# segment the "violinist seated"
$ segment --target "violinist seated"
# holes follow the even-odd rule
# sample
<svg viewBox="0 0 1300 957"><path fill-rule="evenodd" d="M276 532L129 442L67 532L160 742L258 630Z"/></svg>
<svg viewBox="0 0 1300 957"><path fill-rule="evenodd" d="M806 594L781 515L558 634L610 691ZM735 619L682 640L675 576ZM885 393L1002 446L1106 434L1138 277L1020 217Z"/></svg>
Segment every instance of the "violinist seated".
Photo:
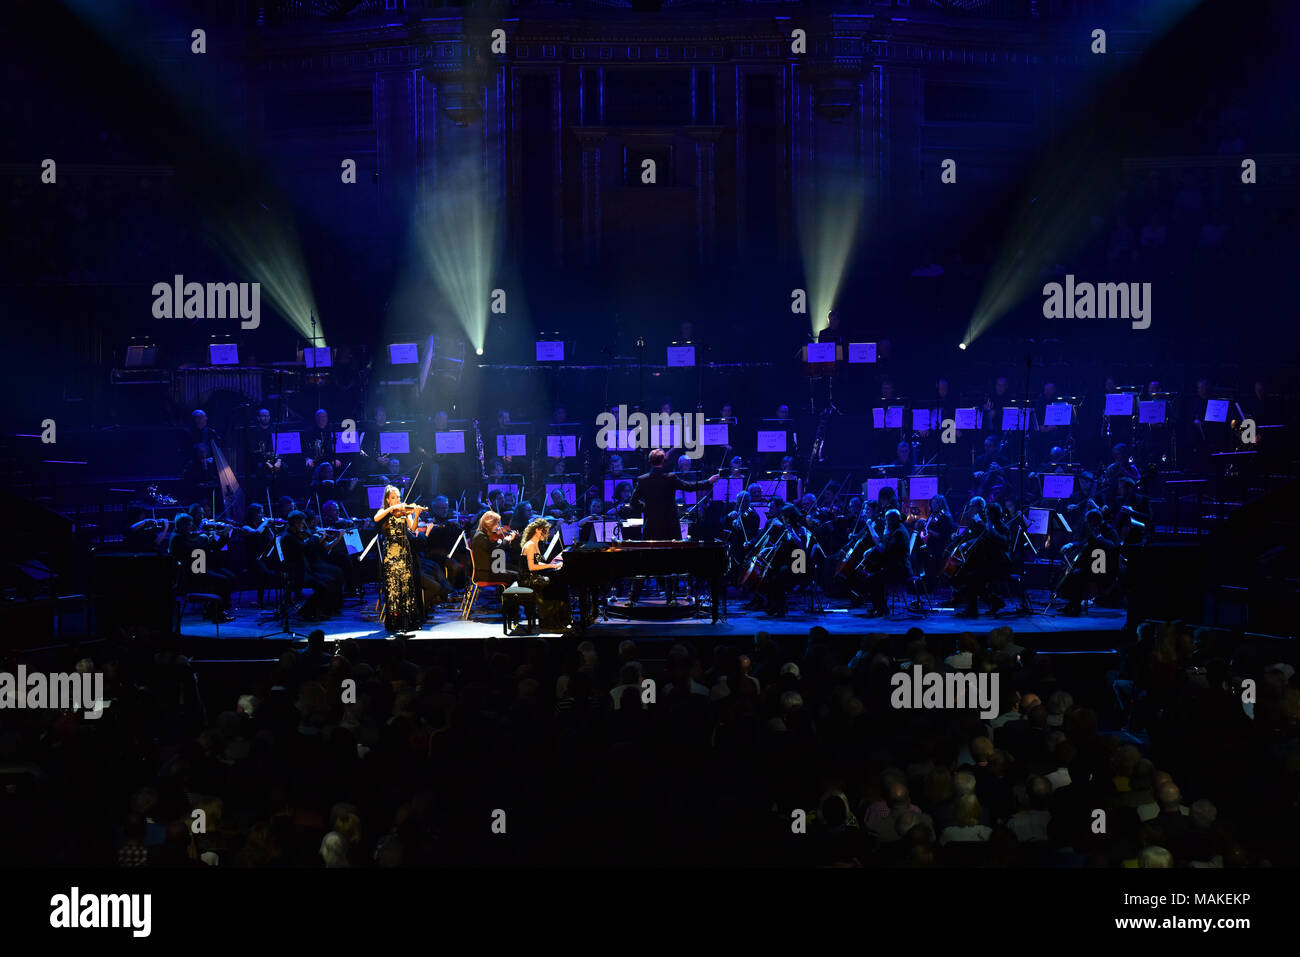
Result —
<svg viewBox="0 0 1300 957"><path fill-rule="evenodd" d="M1080 541L1071 549L1074 553L1072 570L1068 573L1059 590L1059 594L1067 603L1061 614L1069 616L1082 615L1082 600L1089 588L1105 590L1116 580L1119 570L1118 546L1110 530L1104 523L1101 511L1094 509L1086 514Z"/></svg>
<svg viewBox="0 0 1300 957"><path fill-rule="evenodd" d="M246 559L246 571L255 580L259 607L264 606L266 586L275 582L277 577L270 563L273 558L276 520L266 517L262 506L258 503L251 503L246 509L243 523L237 531L243 540Z"/></svg>
<svg viewBox="0 0 1300 957"><path fill-rule="evenodd" d="M188 513L178 513L173 522L174 529L168 544L168 554L179 563L180 576L179 585L183 593L207 593L219 595L221 599L211 603L204 616L210 621L222 623L234 620L226 611L230 606L230 596L236 582L231 574L211 566L210 560L219 544L213 535L196 533L192 516ZM194 570L201 556L203 571Z"/></svg>
<svg viewBox="0 0 1300 957"><path fill-rule="evenodd" d="M477 528L471 540L471 549L474 563L473 572L475 581L508 586L518 580L518 572L508 567L508 553L504 546L517 539L517 532L509 531L502 526L500 514L489 510L480 517Z"/></svg>
<svg viewBox="0 0 1300 957"><path fill-rule="evenodd" d="M227 547L231 540L235 527L232 523L210 519L206 506L201 502L195 502L186 509L192 520L192 529L196 534L209 536L215 541L215 546L207 556L208 572L218 571L233 578L233 573L226 571L224 565L229 553Z"/></svg>
<svg viewBox="0 0 1300 957"><path fill-rule="evenodd" d="M347 593L353 593L359 586L357 564L348 553L343 539L344 533L357 527L355 522L342 517L338 501L329 498L321 504L320 526L323 532L322 543L322 550L325 560L343 575L344 587Z"/></svg>
<svg viewBox="0 0 1300 957"><path fill-rule="evenodd" d="M429 531L433 526L428 524L418 525L415 530L408 530L408 539L411 550L419 565L423 604L426 614L431 617L439 603L449 601L453 589L447 578L442 564L433 554Z"/></svg>
<svg viewBox="0 0 1300 957"><path fill-rule="evenodd" d="M463 527L451 510L448 498L441 494L434 497L423 533L424 541L423 555L438 566L448 589L462 587L467 573L464 566L452 556L462 532Z"/></svg>
<svg viewBox="0 0 1300 957"><path fill-rule="evenodd" d="M311 587L312 593L299 610L299 614L306 620L320 620L341 611L343 600L343 575L325 559L320 540L308 530L307 515L298 509L289 514L286 531L277 538L284 569L293 587Z"/></svg>
<svg viewBox="0 0 1300 957"><path fill-rule="evenodd" d="M849 588L870 600L872 607L866 617L879 617L887 614L886 591L887 585L908 583L912 579L909 563L909 536L903 526L901 512L892 507L884 514L884 530L875 537L875 545L867 554L862 566Z"/></svg>
<svg viewBox="0 0 1300 957"><path fill-rule="evenodd" d="M124 535L124 543L131 551L161 553L166 550L172 524L166 519L157 519L150 516L148 509L136 507L130 510L128 518L129 524Z"/></svg>

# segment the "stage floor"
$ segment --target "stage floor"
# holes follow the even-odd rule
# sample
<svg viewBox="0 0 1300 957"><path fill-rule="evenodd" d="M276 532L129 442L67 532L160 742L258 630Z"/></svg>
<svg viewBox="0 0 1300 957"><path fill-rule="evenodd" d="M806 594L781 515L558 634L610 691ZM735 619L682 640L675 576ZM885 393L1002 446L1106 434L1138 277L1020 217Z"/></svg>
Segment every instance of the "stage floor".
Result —
<svg viewBox="0 0 1300 957"><path fill-rule="evenodd" d="M780 619L741 610L741 600L732 600L727 619L713 624L708 617L671 621L600 620L587 629L567 631L564 635L595 639L652 638L656 639L750 637L761 631L774 635L805 635L818 624L834 635L857 637L870 634L901 635L916 626L930 636L954 638L964 632L985 633L1000 625L1009 625L1020 638L1039 639L1044 647L1071 644L1087 635L1092 647L1099 635L1113 633L1116 641L1125 627L1126 610L1091 606L1086 615L1072 618L1039 610L1033 614L1015 614L1012 604L994 617L983 612L977 619L958 617L951 608L939 606L926 616L898 608L894 614L881 618L867 618L864 609L848 609L842 601L825 600L823 612L810 614L800 602L791 601L790 614ZM211 639L285 639L280 621L251 606L256 596L243 592L232 612L237 620L217 626L203 619L197 608L185 617L180 628L183 637ZM495 605L480 608L473 619L462 621L454 605L441 607L434 619L407 636L413 640L478 640L503 635L502 621ZM322 623L290 619L290 630L301 636L320 628L329 642L351 639L385 640L392 637L373 616L374 601L359 605L349 601L342 613ZM1030 593L1036 609L1042 609L1047 593ZM559 637L560 633L542 631L540 636Z"/></svg>

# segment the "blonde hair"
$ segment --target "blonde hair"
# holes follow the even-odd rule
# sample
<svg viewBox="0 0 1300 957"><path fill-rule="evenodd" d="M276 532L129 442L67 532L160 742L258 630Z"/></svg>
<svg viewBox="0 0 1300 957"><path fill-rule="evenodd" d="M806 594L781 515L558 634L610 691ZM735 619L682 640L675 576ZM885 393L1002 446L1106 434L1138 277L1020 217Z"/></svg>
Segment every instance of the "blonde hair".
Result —
<svg viewBox="0 0 1300 957"><path fill-rule="evenodd" d="M489 510L480 517L477 527L477 531L484 532L488 531L486 527L490 519L494 519L494 524L499 524L501 519L500 514L494 511Z"/></svg>

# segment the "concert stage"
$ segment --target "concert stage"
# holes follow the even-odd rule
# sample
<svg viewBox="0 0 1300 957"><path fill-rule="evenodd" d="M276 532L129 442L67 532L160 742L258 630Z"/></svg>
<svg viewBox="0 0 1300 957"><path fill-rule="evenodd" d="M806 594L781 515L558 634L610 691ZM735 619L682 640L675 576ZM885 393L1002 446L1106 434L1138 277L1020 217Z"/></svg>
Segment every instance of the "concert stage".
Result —
<svg viewBox="0 0 1300 957"><path fill-rule="evenodd" d="M1123 637L1126 611L1093 606L1085 616L1071 617L1048 613L1015 614L1010 606L997 615L966 619L941 606L926 616L900 609L885 618L867 618L863 609L848 610L842 602L826 600L824 611L811 613L793 601L788 615L780 619L741 610L739 601L732 602L726 620L714 624L707 618L689 618L677 621L600 620L585 630L573 629L563 636L598 641L651 638L664 640L750 638L762 631L774 636L806 636L813 626L823 627L833 636L854 640L867 635L903 636L910 628L919 628L932 638L955 640L962 632L983 633L1003 624L1013 628L1019 644L1044 650L1111 650ZM285 641L287 636L277 632L281 622L258 619L268 614L246 605L234 608L235 620L218 627L203 619L197 610L183 620L180 631L182 638L245 642L250 639ZM502 623L494 605L482 607L471 620L461 620L450 605L433 620L408 636L413 640L478 640L503 636ZM387 640L390 636L373 617L373 601L359 606L350 602L342 613L325 622L290 621L290 629L301 637L318 628L323 631L328 642L356 639ZM1046 595L1030 593L1036 607L1041 607ZM540 637L562 637L559 633L542 631Z"/></svg>

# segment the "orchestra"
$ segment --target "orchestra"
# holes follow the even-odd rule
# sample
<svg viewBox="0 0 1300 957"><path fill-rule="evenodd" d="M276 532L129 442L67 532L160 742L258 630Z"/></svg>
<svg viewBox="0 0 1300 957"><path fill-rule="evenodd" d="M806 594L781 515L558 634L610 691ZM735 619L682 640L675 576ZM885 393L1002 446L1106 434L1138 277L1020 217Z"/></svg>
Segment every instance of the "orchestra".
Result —
<svg viewBox="0 0 1300 957"><path fill-rule="evenodd" d="M776 456L745 445L731 402L720 407L731 430L727 444L701 458L678 449L604 451L593 460L588 437L556 407L551 428L563 426L578 448L557 457L540 442L508 455L501 436L530 428L504 408L495 413L498 456L487 457L477 422L473 422L474 446L434 453L441 434L469 429L445 410L394 421L382 404L374 404L345 450L343 423L319 406L308 422L267 407L249 408L246 421L220 424L234 434L242 508L234 508L222 436L196 408L183 438L177 485L192 502L181 515L140 504L130 508L122 539L137 551L167 551L178 561L177 587L220 596L205 613L216 622L230 619L232 595L250 588L260 608L285 591L306 620L340 615L344 602L382 584L371 524L350 519L374 505L378 484L396 487L403 502L419 489L431 499L406 533L424 622L463 593L471 580L508 583L538 572L523 529L563 535L563 551L675 542L684 556L692 546L721 549L723 586L749 610L784 617L796 593L844 601L856 615L890 616L889 593L905 593L905 610L950 606L958 616L1000 615L1016 597L1027 608L1021 576L1027 567L1047 564L1053 614L1082 614L1087 599L1123 601L1129 558L1153 540L1160 468L1151 450L1167 456L1182 442L1186 459L1220 449L1240 423L1217 421L1217 389L1204 377L1181 404L1154 378L1130 390L1109 379L1102 397L1132 392L1135 414L1092 417L1093 400L1063 395L1049 379L1033 399L1017 400L1007 375L996 376L981 394L958 393L942 374L911 420L866 438L861 449L885 449L889 461L841 476L814 469L827 435L824 415L802 454L792 406L780 402L762 427L788 429L787 452ZM676 604L683 574L641 574L615 584L609 597ZM1169 438L1137 420L1137 399L1169 409ZM877 403L910 407L890 375L881 374ZM975 417L964 419L955 443L940 440L941 424L963 411ZM1243 403L1276 416L1261 381ZM182 557L199 548L207 558L202 571L186 570ZM380 435L403 432L410 443L397 453ZM1107 555L1106 563L1084 560L1092 550ZM1030 512L1047 521L1030 533ZM840 342L839 329L828 327L826 341ZM641 475L628 463L649 462ZM709 461L722 466L707 479ZM1013 408L1027 413L1019 426Z"/></svg>

